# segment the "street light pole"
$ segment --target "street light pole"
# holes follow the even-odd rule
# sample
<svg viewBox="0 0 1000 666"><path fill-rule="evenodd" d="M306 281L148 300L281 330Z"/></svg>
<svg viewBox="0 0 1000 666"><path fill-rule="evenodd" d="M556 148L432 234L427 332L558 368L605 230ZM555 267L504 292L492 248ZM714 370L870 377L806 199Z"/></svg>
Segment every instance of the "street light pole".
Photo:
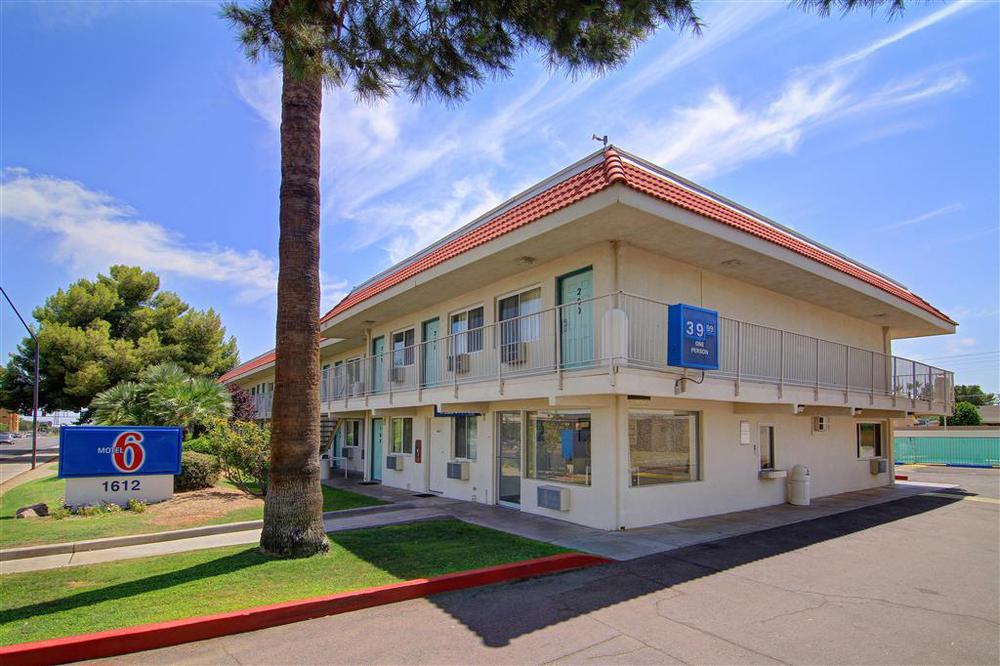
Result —
<svg viewBox="0 0 1000 666"><path fill-rule="evenodd" d="M32 455L31 470L35 469L37 461L37 435L38 413L39 391L39 344L38 339L33 329L24 319L5 290L0 285L0 291L8 302L22 324L28 332L34 343L34 373L33 396L33 408L32 415L33 419L32 434Z"/></svg>

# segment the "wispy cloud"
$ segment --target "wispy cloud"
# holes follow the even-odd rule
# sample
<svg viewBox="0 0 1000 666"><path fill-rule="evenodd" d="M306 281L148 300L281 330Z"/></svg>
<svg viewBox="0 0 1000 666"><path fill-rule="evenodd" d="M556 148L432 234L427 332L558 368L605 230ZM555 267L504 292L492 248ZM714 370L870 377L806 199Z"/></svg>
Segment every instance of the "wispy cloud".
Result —
<svg viewBox="0 0 1000 666"><path fill-rule="evenodd" d="M0 184L0 219L14 221L44 232L54 239L55 254L80 273L95 273L117 263L141 266L145 269L178 277L223 284L232 287L241 301L254 301L273 294L276 288L277 266L273 260L254 250L244 252L217 245L196 246L158 223L142 219L132 207L108 194L90 189L80 182L31 173L23 168L6 169ZM343 297L346 284L334 281L323 285L327 301Z"/></svg>
<svg viewBox="0 0 1000 666"><path fill-rule="evenodd" d="M756 93L751 100L741 100L721 86L710 88L700 101L672 109L665 124L661 117L642 123L627 137L631 144L645 146L644 153L659 162L690 177L710 177L736 168L749 161L775 154L794 152L808 132L833 122L864 114L867 121L875 111L914 104L961 89L968 83L968 78L961 70L943 71L934 67L903 79L886 82L881 87L865 90L858 81L860 68L864 61L883 49L942 21L971 5L967 3L954 3L866 46L813 67L796 70L777 88L769 93Z"/></svg>
<svg viewBox="0 0 1000 666"><path fill-rule="evenodd" d="M901 221L882 226L876 228L877 231L883 231L899 229L915 225L963 210L963 206L958 203L953 203L915 216Z"/></svg>

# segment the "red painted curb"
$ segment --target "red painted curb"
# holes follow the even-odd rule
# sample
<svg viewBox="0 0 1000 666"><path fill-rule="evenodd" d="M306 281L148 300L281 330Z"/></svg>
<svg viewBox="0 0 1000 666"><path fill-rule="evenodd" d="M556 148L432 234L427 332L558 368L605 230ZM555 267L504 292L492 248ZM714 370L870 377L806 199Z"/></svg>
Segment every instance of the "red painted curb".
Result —
<svg viewBox="0 0 1000 666"><path fill-rule="evenodd" d="M255 630L447 592L603 564L611 561L603 557L578 553L566 553L529 560L371 588L211 615L18 644L0 647L0 661L21 666L40 664L58 664L118 655Z"/></svg>
<svg viewBox="0 0 1000 666"><path fill-rule="evenodd" d="M894 480L907 481L908 479L908 475L896 474L894 478L896 479Z"/></svg>

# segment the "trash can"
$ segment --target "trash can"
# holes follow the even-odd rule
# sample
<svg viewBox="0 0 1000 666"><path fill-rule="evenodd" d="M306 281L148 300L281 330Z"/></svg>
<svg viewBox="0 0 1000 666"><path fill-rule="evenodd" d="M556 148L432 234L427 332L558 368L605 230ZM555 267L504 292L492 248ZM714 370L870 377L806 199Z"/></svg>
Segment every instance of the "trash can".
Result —
<svg viewBox="0 0 1000 666"><path fill-rule="evenodd" d="M329 454L320 454L320 480L327 480L331 478L331 462Z"/></svg>
<svg viewBox="0 0 1000 666"><path fill-rule="evenodd" d="M795 465L791 471L789 478L789 493L788 502L793 505L802 506L808 506L810 503L810 473L808 467L801 465Z"/></svg>

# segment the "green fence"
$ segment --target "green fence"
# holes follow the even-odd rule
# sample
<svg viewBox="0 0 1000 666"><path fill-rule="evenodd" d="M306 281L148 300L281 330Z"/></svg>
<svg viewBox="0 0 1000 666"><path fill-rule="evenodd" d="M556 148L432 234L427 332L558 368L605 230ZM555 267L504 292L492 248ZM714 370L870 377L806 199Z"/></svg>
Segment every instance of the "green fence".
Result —
<svg viewBox="0 0 1000 666"><path fill-rule="evenodd" d="M939 464L994 467L1000 466L1000 436L993 434L985 434L981 436L952 436L942 435L914 437L898 436L894 439L896 464Z"/></svg>

